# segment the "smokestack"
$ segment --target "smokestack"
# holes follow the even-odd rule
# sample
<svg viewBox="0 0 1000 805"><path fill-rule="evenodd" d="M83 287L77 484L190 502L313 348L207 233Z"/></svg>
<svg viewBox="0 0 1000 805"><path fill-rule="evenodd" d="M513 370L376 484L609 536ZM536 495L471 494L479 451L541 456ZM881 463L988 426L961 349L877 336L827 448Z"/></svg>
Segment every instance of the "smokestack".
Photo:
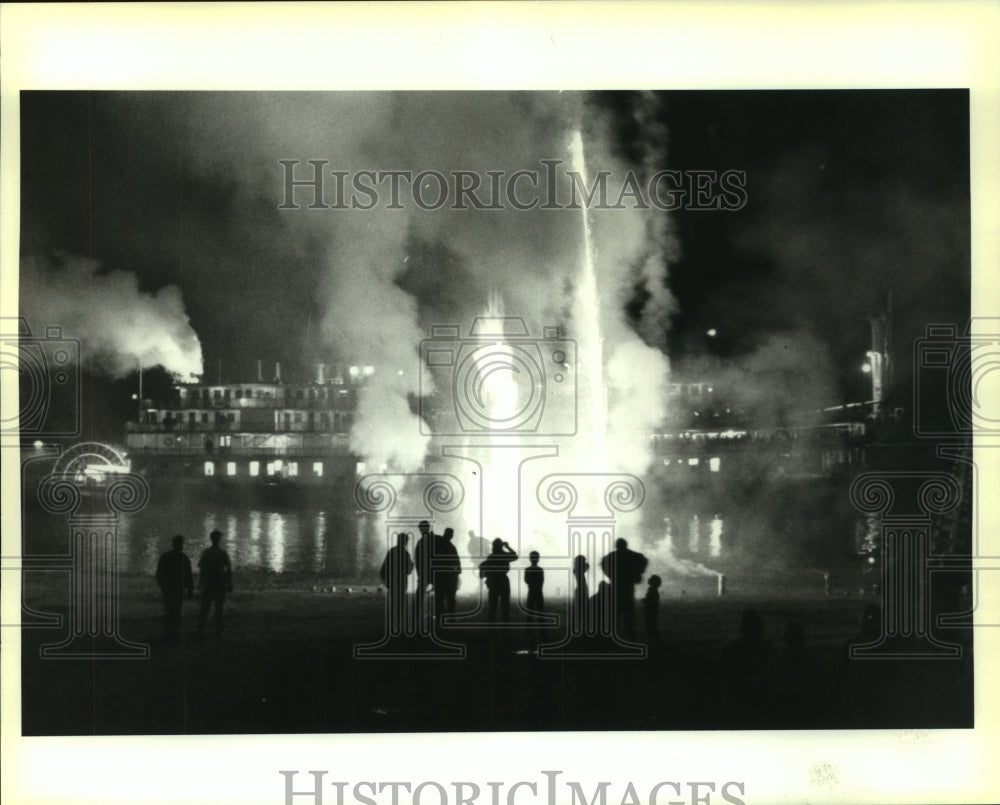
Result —
<svg viewBox="0 0 1000 805"><path fill-rule="evenodd" d="M317 363L317 377L316 381L318 385L323 385L325 381L325 365L322 363Z"/></svg>
<svg viewBox="0 0 1000 805"><path fill-rule="evenodd" d="M262 360L258 359L257 362L257 378L258 382L263 382L262 365Z"/></svg>
<svg viewBox="0 0 1000 805"><path fill-rule="evenodd" d="M880 413L884 400L884 391L888 360L887 333L888 329L887 314L870 318L871 332L871 349L867 354L870 361L871 371L873 414Z"/></svg>
<svg viewBox="0 0 1000 805"><path fill-rule="evenodd" d="M717 575L717 595L721 597L725 593L726 576L721 573Z"/></svg>
<svg viewBox="0 0 1000 805"><path fill-rule="evenodd" d="M275 362L275 382L281 383L281 366L280 362Z"/></svg>

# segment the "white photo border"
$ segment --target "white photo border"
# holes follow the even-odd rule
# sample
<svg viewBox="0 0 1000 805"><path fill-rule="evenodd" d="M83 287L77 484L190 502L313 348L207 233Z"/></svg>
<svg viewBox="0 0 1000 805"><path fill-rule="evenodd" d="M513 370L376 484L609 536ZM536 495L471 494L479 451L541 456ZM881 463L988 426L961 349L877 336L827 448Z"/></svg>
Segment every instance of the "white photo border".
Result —
<svg viewBox="0 0 1000 805"><path fill-rule="evenodd" d="M249 89L258 90L427 89L713 89L970 88L973 316L997 316L1000 245L1000 10L991 3L691 3L416 4L377 8L369 4L196 4L4 6L0 9L2 116L0 223L3 316L17 315L19 197L18 160L18 91L32 89ZM1000 792L997 766L1000 629L976 631L976 729L948 731L637 733L597 734L531 734L33 738L20 738L19 631L4 628L2 660L3 796L7 802L195 803L280 805L286 801L280 769L300 770L300 789L310 769L329 770L328 780L544 781L543 770L559 770L591 792L599 780L615 781L611 790L621 792L630 781L640 793L659 780L742 782L746 805L779 802L991 802ZM3 556L17 554L20 534L17 450L3 449ZM1000 557L1000 525L996 500L979 500L980 554ZM17 622L20 596L17 574L3 574L3 623ZM981 610L998 623L1000 587L985 574ZM988 479L1000 477L1000 461L978 450L976 460ZM3 388L6 407L17 389Z"/></svg>

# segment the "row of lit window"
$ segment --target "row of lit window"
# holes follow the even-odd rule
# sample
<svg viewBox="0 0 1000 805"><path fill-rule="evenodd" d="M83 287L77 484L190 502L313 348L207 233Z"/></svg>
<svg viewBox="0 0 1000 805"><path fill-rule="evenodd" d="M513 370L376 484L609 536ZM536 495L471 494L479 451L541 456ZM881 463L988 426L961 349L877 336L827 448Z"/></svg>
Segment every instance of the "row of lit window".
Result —
<svg viewBox="0 0 1000 805"><path fill-rule="evenodd" d="M703 389L710 393L714 393L714 388L710 385L703 383L694 383L692 384L670 384L668 392L670 396L678 396L685 393L690 397L696 397L701 396Z"/></svg>
<svg viewBox="0 0 1000 805"><path fill-rule="evenodd" d="M248 399L269 400L273 397L271 392L260 389L256 390L256 395L253 389L217 389L202 388L200 395L201 400L213 399L217 401L234 399ZM293 397L297 399L325 399L332 398L333 389L321 388L282 389L289 393L280 396L287 397ZM350 394L348 389L335 389L340 396ZM197 391L193 396L198 397Z"/></svg>
<svg viewBox="0 0 1000 805"><path fill-rule="evenodd" d="M226 423L235 424L235 416L232 412L227 414L221 413L192 411L187 413L187 423L194 424L199 421L204 424L208 424L210 420L217 423ZM164 413L163 422L165 424L174 421L181 423L185 422L183 413L178 412L176 416L172 416L170 411ZM159 416L156 410L150 409L146 414L146 422L152 424L157 424L159 421Z"/></svg>
<svg viewBox="0 0 1000 805"><path fill-rule="evenodd" d="M669 467L672 463L680 465L697 466L700 464L700 459L696 457L692 457L687 459L676 459L675 461L671 459L663 459L663 464ZM710 472L718 472L721 465L721 460L717 457L713 457L708 460L709 468Z"/></svg>
<svg viewBox="0 0 1000 805"><path fill-rule="evenodd" d="M650 438L654 443L664 440L671 441L675 439L689 439L693 440L716 439L741 439L747 436L747 431L741 430L737 431L731 429L720 432L709 431L689 432L686 431L676 435L671 433L656 434L652 434Z"/></svg>
<svg viewBox="0 0 1000 805"><path fill-rule="evenodd" d="M279 475L286 477L297 477L299 473L299 463L294 461L286 462L280 459L262 463L264 471L267 477ZM204 476L212 476L224 474L231 477L239 475L237 462L221 462L205 461L204 466ZM256 461L250 461L247 466L247 474L251 477L259 477L261 473L262 462ZM324 467L323 462L312 462L312 472L315 477L322 477L324 473Z"/></svg>
<svg viewBox="0 0 1000 805"><path fill-rule="evenodd" d="M294 411L292 412L286 411L281 413L285 422L293 421L299 425L305 421L305 413L301 411ZM318 412L318 419L321 424L328 424L330 420L330 412ZM346 413L334 412L334 421L351 417L351 413Z"/></svg>
<svg viewBox="0 0 1000 805"><path fill-rule="evenodd" d="M234 413L218 413L189 411L186 420L188 424L195 424L199 422L203 424L236 424L236 418ZM285 424L302 424L306 421L304 412L299 411L283 413L281 421ZM351 420L351 414L333 413L332 421L340 427L346 427ZM330 412L319 412L318 419L319 424L323 427L329 426L331 419ZM157 424L159 420L157 412L149 411L146 417L146 421L151 424ZM185 422L183 414L178 414L176 420L179 424ZM168 423L171 419L169 412L164 418L164 424Z"/></svg>
<svg viewBox="0 0 1000 805"><path fill-rule="evenodd" d="M210 397L215 400L231 399L230 397L252 399L255 397L260 400L271 399L271 392L258 389L255 396L253 389L247 389L243 390L239 389L215 389L201 388L200 398L207 401ZM198 396L196 391L194 397Z"/></svg>

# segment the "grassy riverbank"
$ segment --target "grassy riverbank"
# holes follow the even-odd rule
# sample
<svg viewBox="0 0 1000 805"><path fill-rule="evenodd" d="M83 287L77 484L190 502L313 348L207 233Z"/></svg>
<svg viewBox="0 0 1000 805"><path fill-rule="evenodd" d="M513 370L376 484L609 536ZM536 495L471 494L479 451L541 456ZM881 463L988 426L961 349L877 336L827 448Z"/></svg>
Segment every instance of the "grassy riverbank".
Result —
<svg viewBox="0 0 1000 805"><path fill-rule="evenodd" d="M840 727L869 726L931 727L972 725L972 664L968 630L950 630L941 638L963 643L963 659L944 661L846 661L845 644L857 630L858 615L865 600L852 584L824 596L822 578L728 579L726 596L716 596L715 578L666 586L660 609L660 639L651 641L647 659L539 659L534 650L539 642L559 642L565 628L529 629L515 607L516 626L502 630L486 630L483 612L438 632L442 639L464 648L464 658L355 659L355 646L376 643L384 632L385 598L375 586L346 587L333 581L262 574L238 577L236 591L227 601L225 634L197 640L197 601L186 602L181 642L168 645L161 636L161 602L149 577L129 576L120 578L118 633L127 640L150 646L148 659L42 659L41 646L61 642L67 627L22 629L22 720L24 734L126 734L623 729L711 729L735 726L725 708L715 662L724 644L736 635L741 609L752 604L764 615L767 638L780 650L785 622L796 619L805 625L812 672L807 682L816 708L800 723L780 726ZM36 611L67 614L66 578L50 572L29 575L25 601ZM565 615L567 599L550 595L547 610ZM757 726L776 726L766 705ZM475 597L459 599L459 610L474 611ZM641 607L636 604L642 642Z"/></svg>

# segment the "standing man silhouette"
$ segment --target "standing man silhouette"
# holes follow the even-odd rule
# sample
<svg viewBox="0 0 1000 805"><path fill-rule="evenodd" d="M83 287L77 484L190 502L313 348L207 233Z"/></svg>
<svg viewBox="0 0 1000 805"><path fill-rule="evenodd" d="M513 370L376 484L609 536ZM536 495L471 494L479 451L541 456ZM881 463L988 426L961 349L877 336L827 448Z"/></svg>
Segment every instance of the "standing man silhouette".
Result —
<svg viewBox="0 0 1000 805"><path fill-rule="evenodd" d="M498 605L501 610L503 621L510 621L510 598L511 590L509 576L510 563L518 559L518 555L505 540L497 538L492 541L492 552L479 566L480 577L485 580L488 591L488 622L495 622Z"/></svg>
<svg viewBox="0 0 1000 805"><path fill-rule="evenodd" d="M198 631L199 637L203 637L205 630L209 608L214 605L214 627L216 636L221 636L224 623L223 607L226 593L232 593L232 570L228 555L219 545L223 535L219 530L213 530L210 535L211 546L204 551L199 560L199 587L201 591L201 605Z"/></svg>
<svg viewBox="0 0 1000 805"><path fill-rule="evenodd" d="M576 584L574 591L570 613L571 632L577 635L582 634L590 629L590 620L589 587L586 574L591 568L584 555L578 555L573 559L572 571Z"/></svg>
<svg viewBox="0 0 1000 805"><path fill-rule="evenodd" d="M655 574L649 577L647 591L643 599L643 613L647 643L655 643L659 638L658 615L659 611L660 595L659 589L662 583L662 578Z"/></svg>
<svg viewBox="0 0 1000 805"><path fill-rule="evenodd" d="M407 550L408 534L401 531L396 536L397 544L389 549L380 570L380 577L386 589L390 634L396 634L403 630L405 622L405 599L408 579L413 570L414 564Z"/></svg>
<svg viewBox="0 0 1000 805"><path fill-rule="evenodd" d="M456 606L456 595L460 580L462 567L460 558L456 547L453 543L454 529L449 527L444 530L443 535L434 541L435 549L433 579L435 606L434 614L438 616L443 613L454 613Z"/></svg>
<svg viewBox="0 0 1000 805"><path fill-rule="evenodd" d="M526 607L530 612L539 613L544 611L544 598L543 594L544 578L544 571L538 564L541 555L536 551L530 551L529 556L530 566L524 570L524 581L528 591ZM528 615L529 623L534 623L541 620L534 615Z"/></svg>
<svg viewBox="0 0 1000 805"><path fill-rule="evenodd" d="M188 598L192 598L194 590L192 569L190 559L183 552L184 537L176 534L172 539L172 550L162 554L159 560L155 577L163 597L164 607L164 635L169 642L180 637L184 593L187 592Z"/></svg>
<svg viewBox="0 0 1000 805"><path fill-rule="evenodd" d="M640 581L648 563L645 556L628 548L626 540L619 538L615 544L615 550L605 556L601 563L601 569L610 580L611 591L616 611L614 620L616 631L619 624L623 627L624 636L630 640L635 640L635 585Z"/></svg>
<svg viewBox="0 0 1000 805"><path fill-rule="evenodd" d="M417 578L417 588L415 594L415 608L418 618L422 617L426 601L427 586L433 583L433 578L431 572L431 566L434 549L435 535L431 532L429 521L421 520L418 525L421 536L415 545L413 559L415 566Z"/></svg>

